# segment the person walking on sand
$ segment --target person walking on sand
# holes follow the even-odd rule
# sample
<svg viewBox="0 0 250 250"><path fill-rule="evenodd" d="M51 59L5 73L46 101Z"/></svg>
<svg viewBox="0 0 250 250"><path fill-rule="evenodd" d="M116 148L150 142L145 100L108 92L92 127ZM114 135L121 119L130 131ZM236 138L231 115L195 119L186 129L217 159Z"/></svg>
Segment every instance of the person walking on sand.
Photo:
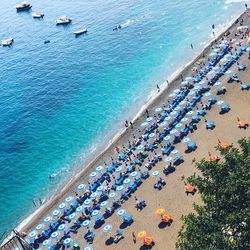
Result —
<svg viewBox="0 0 250 250"><path fill-rule="evenodd" d="M134 232L132 232L132 234L134 245L136 242L136 237Z"/></svg>
<svg viewBox="0 0 250 250"><path fill-rule="evenodd" d="M248 6L246 2L245 5L246 11L248 8Z"/></svg>
<svg viewBox="0 0 250 250"><path fill-rule="evenodd" d="M160 88L158 84L157 83L157 88L158 92L160 92Z"/></svg>

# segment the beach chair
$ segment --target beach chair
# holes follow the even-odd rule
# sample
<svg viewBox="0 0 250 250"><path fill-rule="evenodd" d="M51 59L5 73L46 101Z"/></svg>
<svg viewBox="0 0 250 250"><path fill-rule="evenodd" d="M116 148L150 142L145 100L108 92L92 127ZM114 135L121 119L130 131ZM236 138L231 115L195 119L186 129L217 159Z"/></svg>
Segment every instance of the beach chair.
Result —
<svg viewBox="0 0 250 250"><path fill-rule="evenodd" d="M244 83L242 83L241 86L241 90L244 90L242 91L247 90L245 91L249 90L250 86L248 84Z"/></svg>
<svg viewBox="0 0 250 250"><path fill-rule="evenodd" d="M179 155L175 160L173 163L176 167L177 166L184 162L184 157L181 155Z"/></svg>
<svg viewBox="0 0 250 250"><path fill-rule="evenodd" d="M215 122L207 122L206 125L206 129L209 130L209 129L212 130L214 129L216 125L215 126Z"/></svg>
<svg viewBox="0 0 250 250"><path fill-rule="evenodd" d="M224 105L221 107L220 114L223 114L229 112L231 108L229 105Z"/></svg>
<svg viewBox="0 0 250 250"><path fill-rule="evenodd" d="M177 168L173 165L174 166L170 166L166 168L164 168L163 173L166 175L173 173L176 169Z"/></svg>
<svg viewBox="0 0 250 250"><path fill-rule="evenodd" d="M84 238L87 242L91 244L91 242L92 244L95 236L94 232L88 231L84 236Z"/></svg>
<svg viewBox="0 0 250 250"><path fill-rule="evenodd" d="M198 111L198 115L203 116L206 114L206 110L204 109L202 109Z"/></svg>
<svg viewBox="0 0 250 250"><path fill-rule="evenodd" d="M200 121L200 117L201 116L197 115L193 117L192 118L192 123L198 123Z"/></svg>
<svg viewBox="0 0 250 250"><path fill-rule="evenodd" d="M240 71L244 71L246 69L246 65L244 64L239 64L238 67L239 72Z"/></svg>
<svg viewBox="0 0 250 250"><path fill-rule="evenodd" d="M130 224L133 222L133 216L129 215L125 215L121 218L123 218L123 223Z"/></svg>
<svg viewBox="0 0 250 250"><path fill-rule="evenodd" d="M141 173L141 178L143 179L147 179L149 176L149 171L146 171Z"/></svg>
<svg viewBox="0 0 250 250"><path fill-rule="evenodd" d="M104 223L105 221L105 220L104 216L100 216L102 217L97 218L95 221L94 227L97 228L101 227Z"/></svg>
<svg viewBox="0 0 250 250"><path fill-rule="evenodd" d="M240 79L237 74L233 74L233 76L229 78L228 83L231 83L235 81L238 82L240 82Z"/></svg>
<svg viewBox="0 0 250 250"><path fill-rule="evenodd" d="M138 188L142 183L142 182L141 178L139 178L135 180L135 183Z"/></svg>
<svg viewBox="0 0 250 250"><path fill-rule="evenodd" d="M192 152L196 150L197 146L195 142L189 144L188 143L187 148L185 152L187 153Z"/></svg>

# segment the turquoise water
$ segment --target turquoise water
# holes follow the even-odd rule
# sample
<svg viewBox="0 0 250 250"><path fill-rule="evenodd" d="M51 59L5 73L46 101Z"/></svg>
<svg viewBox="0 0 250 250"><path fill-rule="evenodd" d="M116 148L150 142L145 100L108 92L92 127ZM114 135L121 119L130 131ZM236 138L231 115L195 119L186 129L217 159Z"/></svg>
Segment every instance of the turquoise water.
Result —
<svg viewBox="0 0 250 250"><path fill-rule="evenodd" d="M190 60L204 45L211 33L211 26L213 22L218 27L245 9L240 1L196 0L176 1L168 0L108 0L104 1L98 0L87 1L81 0L64 1L58 0L42 1L36 0L32 1L34 11L42 11L46 14L43 20L34 20L29 13L16 13L14 6L18 3L12 0L1 0L0 17L0 39L12 36L16 40L11 48L0 47L0 193L0 235L16 226L34 209L32 201L40 198L44 198L53 192L58 184L74 173L90 154L101 145L105 144L123 124L124 120L131 119L147 99L149 94L156 89L156 84L160 83L181 66ZM69 15L74 21L67 27L55 26L54 20L61 15ZM84 26L89 30L88 35L75 38L72 32ZM116 32L112 31L113 27L120 23L124 24L125 28ZM52 182L48 177L51 173L56 176ZM190 43L194 44L195 51L190 50ZM50 44L42 43L47 39L51 40Z"/></svg>

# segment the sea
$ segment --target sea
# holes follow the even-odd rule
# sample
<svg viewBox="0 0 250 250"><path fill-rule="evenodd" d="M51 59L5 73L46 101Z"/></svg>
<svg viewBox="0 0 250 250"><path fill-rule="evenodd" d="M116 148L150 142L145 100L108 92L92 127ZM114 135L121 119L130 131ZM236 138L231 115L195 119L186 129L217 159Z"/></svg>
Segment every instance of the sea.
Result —
<svg viewBox="0 0 250 250"><path fill-rule="evenodd" d="M52 195L81 169L85 167L87 162L95 157L100 151L124 125L124 121L132 119L157 90L156 85L160 85L195 57L213 39L212 24L216 25L214 31L218 35L238 15L245 9L244 1L216 0L95 0L84 0L32 0L32 10L27 12L16 12L17 0L0 0L0 40L11 37L15 40L11 47L0 47L0 238L4 237L24 219L38 207L40 203ZM72 23L66 26L55 26L55 20L64 14L72 19ZM86 35L75 37L73 32L85 26L89 30ZM31 16L32 11L42 11L45 15L43 19L36 20ZM122 28L113 32L113 28L120 24ZM194 49L189 48L192 42ZM44 44L48 39L50 43Z"/></svg>

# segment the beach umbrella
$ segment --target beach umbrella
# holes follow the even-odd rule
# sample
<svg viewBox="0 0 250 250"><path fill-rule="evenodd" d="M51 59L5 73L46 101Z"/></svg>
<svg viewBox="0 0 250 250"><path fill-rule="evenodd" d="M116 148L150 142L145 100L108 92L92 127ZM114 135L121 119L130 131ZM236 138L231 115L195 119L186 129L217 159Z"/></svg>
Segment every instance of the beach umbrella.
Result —
<svg viewBox="0 0 250 250"><path fill-rule="evenodd" d="M170 134L174 134L178 133L178 130L176 129L172 129L170 132Z"/></svg>
<svg viewBox="0 0 250 250"><path fill-rule="evenodd" d="M66 227L66 225L64 224L60 224L62 225L59 225L58 229L59 231L63 231Z"/></svg>
<svg viewBox="0 0 250 250"><path fill-rule="evenodd" d="M217 52L216 53L220 51L220 49L218 48L213 50L215 51L213 52Z"/></svg>
<svg viewBox="0 0 250 250"><path fill-rule="evenodd" d="M159 174L159 171L153 171L152 174L152 176L157 177L155 176L159 176L160 172Z"/></svg>
<svg viewBox="0 0 250 250"><path fill-rule="evenodd" d="M221 82L216 82L214 85L214 86L219 87L221 84Z"/></svg>
<svg viewBox="0 0 250 250"><path fill-rule="evenodd" d="M174 111L179 111L181 108L182 107L178 106L174 108Z"/></svg>
<svg viewBox="0 0 250 250"><path fill-rule="evenodd" d="M67 206L66 205L65 203L61 203L59 206L59 209L63 209Z"/></svg>
<svg viewBox="0 0 250 250"><path fill-rule="evenodd" d="M79 190L83 190L84 189L86 185L82 184L81 183L78 187Z"/></svg>
<svg viewBox="0 0 250 250"><path fill-rule="evenodd" d="M69 215L69 219L71 220L75 218L76 214L74 213L73 213Z"/></svg>
<svg viewBox="0 0 250 250"><path fill-rule="evenodd" d="M172 157L167 157L167 159L166 157L164 161L168 163L171 162L172 162Z"/></svg>
<svg viewBox="0 0 250 250"><path fill-rule="evenodd" d="M116 168L115 171L116 172L118 172L122 171L123 168L120 166Z"/></svg>
<svg viewBox="0 0 250 250"><path fill-rule="evenodd" d="M155 137L155 133L152 133L147 136L150 138L150 139Z"/></svg>
<svg viewBox="0 0 250 250"><path fill-rule="evenodd" d="M248 52L250 52L250 47L249 47L245 50Z"/></svg>
<svg viewBox="0 0 250 250"><path fill-rule="evenodd" d="M92 247L90 246L88 246L83 249L85 250L92 250Z"/></svg>
<svg viewBox="0 0 250 250"><path fill-rule="evenodd" d="M179 152L179 151L175 149L170 153L173 154L178 154Z"/></svg>
<svg viewBox="0 0 250 250"><path fill-rule="evenodd" d="M217 102L217 105L223 105L225 103L223 102L225 101L221 100Z"/></svg>
<svg viewBox="0 0 250 250"><path fill-rule="evenodd" d="M140 151L144 149L144 145L140 144L141 145L137 146L137 150L139 150Z"/></svg>
<svg viewBox="0 0 250 250"><path fill-rule="evenodd" d="M86 206L90 206L91 202L92 202L91 199L86 199L84 202L85 207Z"/></svg>
<svg viewBox="0 0 250 250"><path fill-rule="evenodd" d="M172 115L174 117L175 117L179 114L175 111L173 111L169 114Z"/></svg>
<svg viewBox="0 0 250 250"><path fill-rule="evenodd" d="M208 55L211 57L213 57L217 56L217 53L213 52Z"/></svg>
<svg viewBox="0 0 250 250"><path fill-rule="evenodd" d="M97 172L101 172L103 170L103 166L98 166L96 169Z"/></svg>
<svg viewBox="0 0 250 250"><path fill-rule="evenodd" d="M190 91L188 94L190 96L192 96L196 93L194 91Z"/></svg>
<svg viewBox="0 0 250 250"><path fill-rule="evenodd" d="M58 210L54 210L52 214L52 215L56 217L60 215L60 211Z"/></svg>
<svg viewBox="0 0 250 250"><path fill-rule="evenodd" d="M60 234L56 231L52 233L50 237L53 239L56 239L59 235Z"/></svg>
<svg viewBox="0 0 250 250"><path fill-rule="evenodd" d="M50 241L47 239L45 240L44 240L42 244L44 248L45 247L48 247Z"/></svg>
<svg viewBox="0 0 250 250"><path fill-rule="evenodd" d="M82 224L83 227L89 227L91 223L90 220L85 220Z"/></svg>
<svg viewBox="0 0 250 250"><path fill-rule="evenodd" d="M98 193L96 192L94 192L89 196L93 199L95 199L98 195Z"/></svg>
<svg viewBox="0 0 250 250"><path fill-rule="evenodd" d="M71 238L68 238L64 240L63 243L64 246L69 246L71 242Z"/></svg>
<svg viewBox="0 0 250 250"><path fill-rule="evenodd" d="M102 185L98 187L97 190L99 192L103 191L104 187L104 185L103 187Z"/></svg>
<svg viewBox="0 0 250 250"><path fill-rule="evenodd" d="M205 81L201 81L197 84L202 85L206 82Z"/></svg>
<svg viewBox="0 0 250 250"><path fill-rule="evenodd" d="M160 108L156 108L155 111L157 113L161 112L162 110L162 108L158 107Z"/></svg>
<svg viewBox="0 0 250 250"><path fill-rule="evenodd" d="M153 120L153 118L151 117L149 117L145 120L148 122L154 121Z"/></svg>
<svg viewBox="0 0 250 250"><path fill-rule="evenodd" d="M109 203L107 201L104 201L99 204L101 205L99 206L104 207Z"/></svg>
<svg viewBox="0 0 250 250"><path fill-rule="evenodd" d="M205 93L204 96L206 97L210 97L211 95L211 93L209 92L207 93Z"/></svg>
<svg viewBox="0 0 250 250"><path fill-rule="evenodd" d="M123 183L127 185L132 181L128 178L126 178Z"/></svg>
<svg viewBox="0 0 250 250"><path fill-rule="evenodd" d="M182 127L184 125L181 123L179 123L174 127L178 129Z"/></svg>
<svg viewBox="0 0 250 250"><path fill-rule="evenodd" d="M188 81L192 80L194 78L192 77L186 77L185 80Z"/></svg>
<svg viewBox="0 0 250 250"><path fill-rule="evenodd" d="M141 127L145 127L149 125L148 124L147 122L143 122L141 125Z"/></svg>
<svg viewBox="0 0 250 250"><path fill-rule="evenodd" d="M187 85L189 82L186 80L185 80L181 82L181 85Z"/></svg>
<svg viewBox="0 0 250 250"><path fill-rule="evenodd" d="M179 105L182 106L186 104L186 101L184 100L180 102Z"/></svg>
<svg viewBox="0 0 250 250"><path fill-rule="evenodd" d="M121 192L124 190L124 186L118 186L116 189L116 191Z"/></svg>
<svg viewBox="0 0 250 250"><path fill-rule="evenodd" d="M167 116L164 120L164 121L168 122L173 118L171 116Z"/></svg>
<svg viewBox="0 0 250 250"><path fill-rule="evenodd" d="M129 175L134 178L138 175L138 172L136 171L133 172Z"/></svg>
<svg viewBox="0 0 250 250"><path fill-rule="evenodd" d="M113 192L109 194L109 198L113 199L116 198L117 194L114 192Z"/></svg>
<svg viewBox="0 0 250 250"><path fill-rule="evenodd" d="M165 137L164 136L164 141L169 141L171 138L171 136L169 135Z"/></svg>
<svg viewBox="0 0 250 250"><path fill-rule="evenodd" d="M35 237L36 237L37 233L34 231L33 231L29 234L29 238L31 238L31 239Z"/></svg>
<svg viewBox="0 0 250 250"><path fill-rule="evenodd" d="M172 92L178 94L180 91L180 89L176 89Z"/></svg>
<svg viewBox="0 0 250 250"><path fill-rule="evenodd" d="M190 120L189 119L185 117L181 119L181 122L186 123Z"/></svg>
<svg viewBox="0 0 250 250"><path fill-rule="evenodd" d="M166 127L167 123L165 120L164 122L160 123L160 127Z"/></svg>
<svg viewBox="0 0 250 250"><path fill-rule="evenodd" d="M224 73L228 75L232 73L232 71L230 70L228 70Z"/></svg>
<svg viewBox="0 0 250 250"><path fill-rule="evenodd" d="M216 71L220 70L220 68L221 67L217 66L212 69Z"/></svg>
<svg viewBox="0 0 250 250"><path fill-rule="evenodd" d="M90 177L94 179L95 178L97 177L97 173L96 172L92 172L90 175Z"/></svg>
<svg viewBox="0 0 250 250"><path fill-rule="evenodd" d="M45 224L40 224L36 226L36 230L39 231L42 229L43 229L44 225Z"/></svg>
<svg viewBox="0 0 250 250"><path fill-rule="evenodd" d="M71 196L68 197L64 200L68 203L72 201L73 197Z"/></svg>
<svg viewBox="0 0 250 250"><path fill-rule="evenodd" d="M49 216L45 218L44 221L46 224L50 222L52 218L53 217Z"/></svg>
<svg viewBox="0 0 250 250"><path fill-rule="evenodd" d="M104 226L103 231L104 232L110 232L112 229L112 225L108 224Z"/></svg>
<svg viewBox="0 0 250 250"><path fill-rule="evenodd" d="M94 216L94 217L99 215L100 211L98 210L94 210L91 215Z"/></svg>
<svg viewBox="0 0 250 250"><path fill-rule="evenodd" d="M195 86L194 89L195 90L199 90L201 88L199 86Z"/></svg>
<svg viewBox="0 0 250 250"><path fill-rule="evenodd" d="M146 236L146 232L144 231L142 231L138 233L137 236L138 239L144 239Z"/></svg>
<svg viewBox="0 0 250 250"><path fill-rule="evenodd" d="M160 208L156 210L155 213L157 215L163 215L165 213L165 209Z"/></svg>
<svg viewBox="0 0 250 250"><path fill-rule="evenodd" d="M172 93L168 96L171 98L176 97L176 94L174 93Z"/></svg>
<svg viewBox="0 0 250 250"><path fill-rule="evenodd" d="M76 208L76 212L79 213L84 209L82 208L84 207L80 206Z"/></svg>
<svg viewBox="0 0 250 250"><path fill-rule="evenodd" d="M188 117L189 116L193 116L194 112L195 111L190 110L192 111L187 112Z"/></svg>
<svg viewBox="0 0 250 250"><path fill-rule="evenodd" d="M185 144L189 143L191 140L191 139L187 137L185 138L181 141Z"/></svg>
<svg viewBox="0 0 250 250"><path fill-rule="evenodd" d="M118 209L117 215L120 216L124 216L122 215L126 214L126 210L124 209L120 209L119 211Z"/></svg>

